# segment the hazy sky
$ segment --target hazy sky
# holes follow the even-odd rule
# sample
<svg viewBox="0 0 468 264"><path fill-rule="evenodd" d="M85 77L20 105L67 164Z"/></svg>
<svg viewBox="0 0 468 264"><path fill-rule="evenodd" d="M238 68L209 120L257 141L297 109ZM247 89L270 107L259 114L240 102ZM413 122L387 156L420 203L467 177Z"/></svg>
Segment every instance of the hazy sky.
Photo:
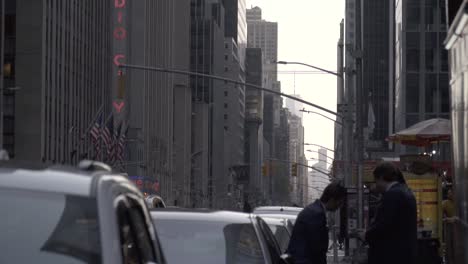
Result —
<svg viewBox="0 0 468 264"><path fill-rule="evenodd" d="M344 6L345 0L247 0L247 8L258 5L262 10L263 19L274 22L278 22L279 34L279 60L303 62L334 71L337 69L337 44L339 37L340 23L344 16ZM314 71L313 69L295 65L281 65L278 69L283 93L294 94L294 85L296 94L300 94L304 100L311 102L332 110L336 111L336 93L337 79L334 75L322 74L293 74L294 71ZM305 129L305 142L322 145L334 150L334 122L317 115L304 113L303 118ZM319 158L316 153L306 152L308 158ZM307 149L317 150L317 147L306 146ZM305 105L306 110L317 110ZM309 160L309 164L315 162ZM329 157L334 155L330 152Z"/></svg>

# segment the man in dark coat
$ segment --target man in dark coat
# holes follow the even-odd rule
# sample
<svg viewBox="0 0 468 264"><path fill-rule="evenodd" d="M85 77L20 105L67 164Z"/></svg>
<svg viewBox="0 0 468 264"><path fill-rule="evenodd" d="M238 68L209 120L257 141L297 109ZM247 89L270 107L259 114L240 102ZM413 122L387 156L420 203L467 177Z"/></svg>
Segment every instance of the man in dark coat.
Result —
<svg viewBox="0 0 468 264"><path fill-rule="evenodd" d="M298 216L295 223L288 249L288 253L295 264L326 264L329 239L327 226L326 211L335 211L342 205L346 195L346 189L338 183L332 183L326 187L320 199L304 208Z"/></svg>
<svg viewBox="0 0 468 264"><path fill-rule="evenodd" d="M369 264L411 264L415 263L417 248L417 210L415 197L412 192L404 182L401 172L392 163L380 163L374 171L374 176L376 183L376 188L383 193L381 204L377 210L376 217L365 234L365 238L369 245Z"/></svg>

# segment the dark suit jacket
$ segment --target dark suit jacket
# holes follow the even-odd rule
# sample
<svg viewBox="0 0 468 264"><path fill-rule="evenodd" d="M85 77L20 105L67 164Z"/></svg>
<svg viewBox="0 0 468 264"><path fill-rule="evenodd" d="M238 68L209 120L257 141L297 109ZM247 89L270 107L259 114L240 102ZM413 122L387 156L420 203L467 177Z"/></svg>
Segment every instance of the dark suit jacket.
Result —
<svg viewBox="0 0 468 264"><path fill-rule="evenodd" d="M319 200L317 200L305 208L303 210L297 217L293 230L288 250L288 252L292 257L295 264L327 264L327 255L329 241L326 217L326 213Z"/></svg>
<svg viewBox="0 0 468 264"><path fill-rule="evenodd" d="M417 210L415 198L411 190L404 184L398 183L390 188L388 191L383 194L381 205L377 210L376 218L366 233L366 240L369 244L369 264L392 264L396 263L401 264L414 264L417 250Z"/></svg>

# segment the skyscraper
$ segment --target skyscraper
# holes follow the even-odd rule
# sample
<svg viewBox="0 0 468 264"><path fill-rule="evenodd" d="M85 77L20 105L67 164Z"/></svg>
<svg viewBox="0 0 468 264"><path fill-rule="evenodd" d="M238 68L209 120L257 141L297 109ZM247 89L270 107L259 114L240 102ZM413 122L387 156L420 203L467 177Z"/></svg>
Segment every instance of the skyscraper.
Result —
<svg viewBox="0 0 468 264"><path fill-rule="evenodd" d="M224 83L222 96L218 102L215 97L214 109L223 114L223 120L220 124L214 123L214 125L223 127L223 138L220 137L220 142L215 142L215 147L224 145L224 157L216 157L218 163L220 158L224 158L224 174L217 173L216 187L219 191L217 193L217 200L220 208L232 207L236 202L233 196L226 196L230 192L227 187L234 182L231 175L236 167L244 163L245 117L245 106L246 88L242 85L238 85L230 83ZM241 82L246 82L245 56L246 58L247 36L246 9L245 0L231 0L227 1L223 0L225 13L224 19L225 21L224 33L225 37L224 42L224 77Z"/></svg>
<svg viewBox="0 0 468 264"><path fill-rule="evenodd" d="M292 114L301 118L302 120L303 116L303 112L299 111L302 110L304 108L302 103L295 100L289 99L291 98L287 98L285 99L286 103L286 108L288 108L291 113ZM297 98L301 98L301 96L297 94L295 94L291 96L293 96Z"/></svg>
<svg viewBox="0 0 468 264"><path fill-rule="evenodd" d="M37 161L51 161L59 163L73 163L84 157L93 158L92 143L87 133L102 108L107 115L111 110L111 81L110 77L112 61L110 52L111 48L111 1L82 1L73 3L69 1L58 1L53 6L45 1L16 0L16 28L15 85L21 88L21 92L15 95L14 143L15 155L17 159Z"/></svg>
<svg viewBox="0 0 468 264"><path fill-rule="evenodd" d="M159 182L161 194L169 204L189 205L191 142L191 122L192 114L189 78L185 76L135 70L130 69L125 72L126 76L125 99L127 112L122 111L124 119L128 119L127 165L125 167L129 175L140 176L145 176ZM128 63L133 65L162 66L170 68L189 68L190 48L190 0L171 1L167 0L159 1L149 5L149 0L142 1L126 1L126 18L124 22L131 37L124 42L117 42L122 46L113 46L116 53L123 45L124 54ZM163 30L172 27L173 32ZM176 11L181 17L175 16Z"/></svg>
<svg viewBox="0 0 468 264"><path fill-rule="evenodd" d="M270 180L269 174L262 177L260 170L263 160L263 129L262 125L263 119L263 91L257 90L247 86L246 91L246 124L245 128L246 140L245 149L246 157L245 162L250 165L250 190L254 192L258 192L268 197L269 198ZM257 48L248 48L246 54L246 79L247 83L263 86L263 62L261 49ZM264 162L266 167L268 162Z"/></svg>
<svg viewBox="0 0 468 264"><path fill-rule="evenodd" d="M362 30L363 36L363 87L364 93L366 97L363 101L366 106L365 125L367 125L366 148L368 152L388 152L389 147L386 138L390 133L389 126L392 119L390 108L392 108L391 91L389 69L390 69L392 60L390 51L393 45L390 41L390 23L393 23L390 10L393 6L390 1L379 1L365 0L363 3L363 26Z"/></svg>
<svg viewBox="0 0 468 264"><path fill-rule="evenodd" d="M397 1L395 8L396 23L395 58L395 130L399 131L421 121L437 117L449 118L450 105L449 94L448 59L447 52L443 47L443 42L446 36L447 30L445 7L445 1L433 1L409 0L407 1ZM404 151L403 148L396 151Z"/></svg>
<svg viewBox="0 0 468 264"><path fill-rule="evenodd" d="M191 202L198 207L214 207L217 200L217 192L226 194L226 190L216 190L217 182L227 176L224 157L225 153L224 137L226 133L223 126L224 122L224 99L225 93L224 89L215 89L215 87L223 87L223 82L207 78L191 77L193 113L192 118L192 157L191 192ZM191 0L191 44L190 65L191 71L220 76L225 75L225 61L224 57L225 49L225 11L221 0L211 0L201 1Z"/></svg>
<svg viewBox="0 0 468 264"><path fill-rule="evenodd" d="M265 88L280 91L280 86L277 80L277 64L276 64L278 53L278 24L275 22L262 21L261 10L258 6L251 9L247 9L248 41L248 47L255 48L259 48L262 50L264 63L263 67ZM271 94L265 93L264 98L264 126L263 126L265 138L270 145L271 153L276 153L274 129L279 126L280 118L280 109L281 107L280 98Z"/></svg>

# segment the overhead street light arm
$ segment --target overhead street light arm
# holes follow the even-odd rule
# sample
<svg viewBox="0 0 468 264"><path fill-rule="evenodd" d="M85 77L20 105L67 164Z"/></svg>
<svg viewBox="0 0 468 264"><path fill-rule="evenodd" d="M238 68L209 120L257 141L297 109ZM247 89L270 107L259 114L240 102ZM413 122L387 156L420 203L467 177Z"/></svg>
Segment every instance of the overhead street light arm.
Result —
<svg viewBox="0 0 468 264"><path fill-rule="evenodd" d="M325 149L334 153L335 153L335 151L331 149L325 147L321 145L310 143L304 143L305 146L315 146Z"/></svg>
<svg viewBox="0 0 468 264"><path fill-rule="evenodd" d="M278 61L275 63L283 65L290 65L288 64L296 65L300 65L312 68L329 74L334 75L340 78L343 78L342 74L340 74L336 72L330 71L319 67L304 63L300 62L296 62L282 61Z"/></svg>
<svg viewBox="0 0 468 264"><path fill-rule="evenodd" d="M316 114L321 116L334 122L339 125L343 125L343 123L339 121L333 119L327 116L320 113L314 111L310 111L303 109L302 109L298 111L312 114Z"/></svg>
<svg viewBox="0 0 468 264"><path fill-rule="evenodd" d="M188 71L172 69L168 68L152 67L145 66L124 64L120 64L118 68L141 70L178 74L191 76L208 78L221 81L242 85L249 87L266 92L274 94L288 98L305 104L311 106L320 110L336 116L343 117L337 113L333 111L323 107L304 100L299 98L269 89L260 86L239 81L214 75L200 73Z"/></svg>
<svg viewBox="0 0 468 264"><path fill-rule="evenodd" d="M319 153L317 154L322 155L329 159L333 160L335 159L327 155L324 155L318 151L312 150L305 150L308 152Z"/></svg>

